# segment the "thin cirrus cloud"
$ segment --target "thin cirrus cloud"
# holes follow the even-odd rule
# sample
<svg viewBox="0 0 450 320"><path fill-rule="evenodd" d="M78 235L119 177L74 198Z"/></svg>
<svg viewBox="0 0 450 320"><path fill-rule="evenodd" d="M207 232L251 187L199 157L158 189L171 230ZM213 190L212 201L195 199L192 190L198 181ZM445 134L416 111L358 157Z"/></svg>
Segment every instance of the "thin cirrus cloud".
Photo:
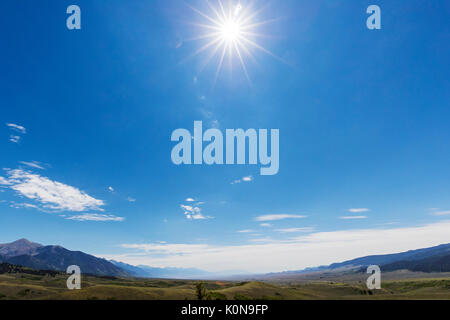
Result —
<svg viewBox="0 0 450 320"><path fill-rule="evenodd" d="M439 211L435 211L431 214L433 215L438 216L450 215L450 210L443 210L441 211L437 210Z"/></svg>
<svg viewBox="0 0 450 320"><path fill-rule="evenodd" d="M350 208L348 211L348 212L353 213L361 213L368 212L371 210L367 208Z"/></svg>
<svg viewBox="0 0 450 320"><path fill-rule="evenodd" d="M10 135L10 137L9 141L15 143L19 143L21 138L20 136L14 135Z"/></svg>
<svg viewBox="0 0 450 320"><path fill-rule="evenodd" d="M244 229L246 230L242 230L236 231L239 233L254 233L255 231L256 230L248 229Z"/></svg>
<svg viewBox="0 0 450 320"><path fill-rule="evenodd" d="M299 219L308 217L303 215L289 214L268 214L270 215L265 215L259 216L255 218L255 221L274 221L288 219Z"/></svg>
<svg viewBox="0 0 450 320"><path fill-rule="evenodd" d="M260 226L263 227L268 228L272 227L272 224L268 223L261 223Z"/></svg>
<svg viewBox="0 0 450 320"><path fill-rule="evenodd" d="M343 216L339 217L339 219L344 220L355 220L366 219L369 217L362 215L358 216Z"/></svg>
<svg viewBox="0 0 450 320"><path fill-rule="evenodd" d="M45 168L40 162L36 161L26 162L28 161L20 161L21 164L29 167L32 168L36 169L45 170Z"/></svg>
<svg viewBox="0 0 450 320"><path fill-rule="evenodd" d="M20 125L12 123L6 123L6 126L13 130L22 134L26 134L26 128Z"/></svg>
<svg viewBox="0 0 450 320"><path fill-rule="evenodd" d="M104 211L103 207L105 204L103 200L99 200L76 188L60 182L54 181L46 177L21 169L6 169L7 178L0 176L0 185L4 188L8 188L16 192L18 196L36 202L32 204L26 203L18 204L13 201L11 206L17 208L35 208L47 212L59 212L64 211L75 212L79 212L80 214L68 217L67 219L75 220L94 221L122 221L125 219L111 215L82 213L85 211Z"/></svg>
<svg viewBox="0 0 450 320"><path fill-rule="evenodd" d="M279 229L275 229L275 231L282 233L309 233L314 231L315 229L311 227L304 227L300 228L289 228Z"/></svg>
<svg viewBox="0 0 450 320"><path fill-rule="evenodd" d="M386 254L439 245L450 241L450 221L441 221L441 222L413 227L395 228L382 228L347 230L323 232L315 232L310 234L298 236L288 240L282 241L271 240L270 238L260 239L261 243L252 243L241 245L225 245L221 246L202 244L124 244L120 247L130 250L124 254L114 255L101 255L105 258L118 260L135 265L151 265L157 267L188 267L197 268L209 271L232 270L245 270L252 273L278 272L289 270L295 270L322 265L327 265L335 262L348 260L356 257L379 254ZM267 259L268 251L271 258Z"/></svg>
<svg viewBox="0 0 450 320"><path fill-rule="evenodd" d="M20 125L12 123L6 123L6 126L13 131L17 133L15 134L11 134L9 138L9 141L17 144L20 142L21 138L22 137L16 134L26 134L26 128Z"/></svg>
<svg viewBox="0 0 450 320"><path fill-rule="evenodd" d="M83 221L116 221L120 222L125 220L125 218L112 215L102 214L88 213L84 213L84 214L69 216L71 217L66 217L64 218L70 220Z"/></svg>

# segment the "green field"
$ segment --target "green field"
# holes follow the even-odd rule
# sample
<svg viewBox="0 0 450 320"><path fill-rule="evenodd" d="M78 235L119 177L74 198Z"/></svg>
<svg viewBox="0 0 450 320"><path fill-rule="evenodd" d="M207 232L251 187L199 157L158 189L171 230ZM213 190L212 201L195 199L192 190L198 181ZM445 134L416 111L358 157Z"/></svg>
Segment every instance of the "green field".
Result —
<svg viewBox="0 0 450 320"><path fill-rule="evenodd" d="M265 282L250 281L246 282L220 281L203 281L205 299L225 299L229 300L268 299L286 300L317 299L450 299L450 278L437 278L417 278L383 281L381 290L369 291L362 281L346 281L314 280L295 282L279 282L275 281ZM125 299L142 300L197 300L197 285L201 282L190 280L168 280L150 279L108 278L89 276L82 276L82 289L70 291L66 288L67 275L63 274L49 275L36 275L24 273L6 273L0 275L0 300L46 299L71 300L121 300Z"/></svg>

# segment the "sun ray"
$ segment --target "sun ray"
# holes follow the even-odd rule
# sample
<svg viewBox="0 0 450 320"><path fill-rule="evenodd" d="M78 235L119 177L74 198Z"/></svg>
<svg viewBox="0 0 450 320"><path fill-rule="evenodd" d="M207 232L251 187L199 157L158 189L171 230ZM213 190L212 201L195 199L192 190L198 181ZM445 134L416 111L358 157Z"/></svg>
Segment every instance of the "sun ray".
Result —
<svg viewBox="0 0 450 320"><path fill-rule="evenodd" d="M207 0L208 5L211 9L216 15L220 22L220 23L224 23L225 21L223 16L221 16L217 9L213 6L209 0Z"/></svg>
<svg viewBox="0 0 450 320"><path fill-rule="evenodd" d="M202 12L199 10L193 7L188 5L190 8L199 14L207 19L213 23L218 25L219 27L220 25L220 23L216 20L215 20Z"/></svg>
<svg viewBox="0 0 450 320"><path fill-rule="evenodd" d="M262 51L280 61L284 63L286 63L283 59L277 56L273 53L263 47L252 41L244 37L241 37L240 39L248 43L252 46Z"/></svg>
<svg viewBox="0 0 450 320"><path fill-rule="evenodd" d="M196 37L190 38L183 40L183 42L187 42L200 40L205 39L216 37L221 34L220 33L219 31L217 32L215 32L202 35Z"/></svg>
<svg viewBox="0 0 450 320"><path fill-rule="evenodd" d="M253 29L253 28L278 21L280 19L272 19L268 20L256 23L249 25L245 25L241 28L244 30L249 29Z"/></svg>
<svg viewBox="0 0 450 320"><path fill-rule="evenodd" d="M236 41L232 42L234 43L235 48L238 55L243 69L247 79L249 82L250 84L251 82L251 81L247 71L247 69L244 62L239 49L238 45Z"/></svg>
<svg viewBox="0 0 450 320"><path fill-rule="evenodd" d="M218 38L216 39L211 41L207 43L203 46L197 50L195 52L184 59L183 58L182 63L186 62L187 61L197 55L204 51L216 43L222 40L220 39L222 38Z"/></svg>
<svg viewBox="0 0 450 320"><path fill-rule="evenodd" d="M224 40L222 39L215 47L212 52L208 55L207 59L203 62L198 71L197 76L200 74L209 63L216 54L221 47L222 47Z"/></svg>
<svg viewBox="0 0 450 320"><path fill-rule="evenodd" d="M218 0L222 13L224 18L226 19L226 15L224 7L221 0Z"/></svg>
<svg viewBox="0 0 450 320"><path fill-rule="evenodd" d="M236 40L242 49L252 60L255 64L259 65L256 59L250 51L245 45L243 45L240 39L238 39Z"/></svg>
<svg viewBox="0 0 450 320"><path fill-rule="evenodd" d="M223 50L218 66L215 77L213 85L215 86L218 77L221 69L226 52L228 44L225 44L223 48Z"/></svg>
<svg viewBox="0 0 450 320"><path fill-rule="evenodd" d="M239 20L239 23L244 24L248 23L249 22L259 14L263 11L269 6L271 5L271 2L268 3L259 9L254 12L254 13L248 15L244 14L241 15L241 18L244 20ZM250 7L247 9L250 10Z"/></svg>

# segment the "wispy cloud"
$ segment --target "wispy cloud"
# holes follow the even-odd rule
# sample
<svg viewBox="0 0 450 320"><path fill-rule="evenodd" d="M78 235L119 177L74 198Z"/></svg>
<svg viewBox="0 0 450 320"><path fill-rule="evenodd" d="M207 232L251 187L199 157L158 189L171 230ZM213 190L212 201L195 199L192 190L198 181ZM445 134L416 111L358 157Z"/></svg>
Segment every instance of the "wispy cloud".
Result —
<svg viewBox="0 0 450 320"><path fill-rule="evenodd" d="M236 231L239 233L251 233L255 232L255 230L249 229L244 229L246 230L242 230Z"/></svg>
<svg viewBox="0 0 450 320"><path fill-rule="evenodd" d="M362 219L366 219L369 217L362 215L358 216L343 216L339 217L339 219L346 220L355 220Z"/></svg>
<svg viewBox="0 0 450 320"><path fill-rule="evenodd" d="M436 211L432 213L432 215L439 216L450 215L450 210L443 210L441 211Z"/></svg>
<svg viewBox="0 0 450 320"><path fill-rule="evenodd" d="M49 178L20 169L7 170L8 179L2 178L0 181L21 196L37 202L42 209L54 211L70 211L79 212L91 210L103 211L104 202L90 196L86 193L74 187L55 181L50 180Z"/></svg>
<svg viewBox="0 0 450 320"><path fill-rule="evenodd" d="M193 202L197 201L193 198L190 197L185 200L187 202Z"/></svg>
<svg viewBox="0 0 450 320"><path fill-rule="evenodd" d="M288 219L298 219L305 218L307 217L303 215L289 214L268 214L270 215L265 215L259 216L255 218L255 221L272 221Z"/></svg>
<svg viewBox="0 0 450 320"><path fill-rule="evenodd" d="M327 265L331 263L368 255L393 253L437 245L450 242L450 221L442 221L442 222L414 227L382 229L365 229L323 232L318 232L299 236L287 241L277 241L269 239L258 239L262 242L242 245L217 246L202 244L123 244L122 247L133 250L123 255L102 255L106 258L119 260L136 265L141 264L149 264L159 267L193 267L211 271L245 269L251 272L273 272L289 270L296 270L319 265ZM270 259L266 258L270 251Z"/></svg>
<svg viewBox="0 0 450 320"><path fill-rule="evenodd" d="M10 141L14 143L19 143L21 138L20 136L14 135L10 135L10 137L9 141Z"/></svg>
<svg viewBox="0 0 450 320"><path fill-rule="evenodd" d="M245 176L240 179L234 180L234 181L230 183L233 184L239 184L243 182L250 182L254 180L253 176Z"/></svg>
<svg viewBox="0 0 450 320"><path fill-rule="evenodd" d="M300 232L306 233L313 232L314 230L314 228L310 227L304 227L300 228L292 228L276 229L275 231L282 233L302 233Z"/></svg>
<svg viewBox="0 0 450 320"><path fill-rule="evenodd" d="M45 170L45 168L40 162L34 161L29 162L25 161L22 161L18 162L26 166L36 169Z"/></svg>
<svg viewBox="0 0 450 320"><path fill-rule="evenodd" d="M109 186L108 189L109 192L114 193L115 190L114 189L112 186Z"/></svg>
<svg viewBox="0 0 450 320"><path fill-rule="evenodd" d="M267 227L265 228L272 227L272 224L268 223L261 223L260 226L263 227Z"/></svg>
<svg viewBox="0 0 450 320"><path fill-rule="evenodd" d="M351 208L347 210L349 211L347 212L356 213L361 213L368 212L371 210L367 208Z"/></svg>
<svg viewBox="0 0 450 320"><path fill-rule="evenodd" d="M10 185L11 183L5 178L1 176L0 177L0 185Z"/></svg>
<svg viewBox="0 0 450 320"><path fill-rule="evenodd" d="M84 213L86 214L75 215L67 217L64 218L70 220L83 221L115 221L119 222L125 220L125 218L112 215L102 214L88 213Z"/></svg>
<svg viewBox="0 0 450 320"><path fill-rule="evenodd" d="M26 208L30 209L32 208L34 209L38 209L38 206L34 205L35 204L23 203L15 203L17 202L12 201L10 205L10 207L18 209L19 208Z"/></svg>
<svg viewBox="0 0 450 320"><path fill-rule="evenodd" d="M131 197L128 197L127 200L129 202L136 202L136 199Z"/></svg>
<svg viewBox="0 0 450 320"><path fill-rule="evenodd" d="M6 126L13 130L22 134L26 134L26 128L20 125L12 123L6 123Z"/></svg>

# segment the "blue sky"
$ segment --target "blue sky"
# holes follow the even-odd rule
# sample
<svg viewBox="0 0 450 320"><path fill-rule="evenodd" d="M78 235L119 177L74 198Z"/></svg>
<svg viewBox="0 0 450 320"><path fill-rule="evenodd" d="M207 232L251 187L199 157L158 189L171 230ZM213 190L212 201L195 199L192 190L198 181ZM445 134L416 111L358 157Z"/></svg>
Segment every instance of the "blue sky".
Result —
<svg viewBox="0 0 450 320"><path fill-rule="evenodd" d="M213 15L205 1L75 1L82 11L82 30L66 29L68 1L19 2L1 1L0 102L0 168L0 243L24 237L45 244L59 244L71 249L138 264L195 267L213 270L278 271L309 266L367 254L398 251L450 241L447 221L450 216L450 147L449 108L450 4L446 1L276 1L268 6L257 0L252 10L263 8L254 21L272 20L255 28L262 36L255 39L274 56L248 45L254 59L245 58L249 81L234 54L232 65L225 63L215 81L220 54L202 69L211 49L191 56L206 43L204 39L189 41L206 31L198 25L210 22L187 5ZM260 176L259 165L206 166L175 166L171 161L171 132L182 127L192 131L195 120L202 120L204 128L280 129L280 170L276 176ZM381 6L382 30L366 29L366 9L371 3ZM184 213L186 208L199 211L205 219L189 220ZM337 240L319 247L322 237ZM279 259L267 261L267 251ZM378 232L389 233L376 241ZM358 246L347 244L355 241L362 240Z"/></svg>

